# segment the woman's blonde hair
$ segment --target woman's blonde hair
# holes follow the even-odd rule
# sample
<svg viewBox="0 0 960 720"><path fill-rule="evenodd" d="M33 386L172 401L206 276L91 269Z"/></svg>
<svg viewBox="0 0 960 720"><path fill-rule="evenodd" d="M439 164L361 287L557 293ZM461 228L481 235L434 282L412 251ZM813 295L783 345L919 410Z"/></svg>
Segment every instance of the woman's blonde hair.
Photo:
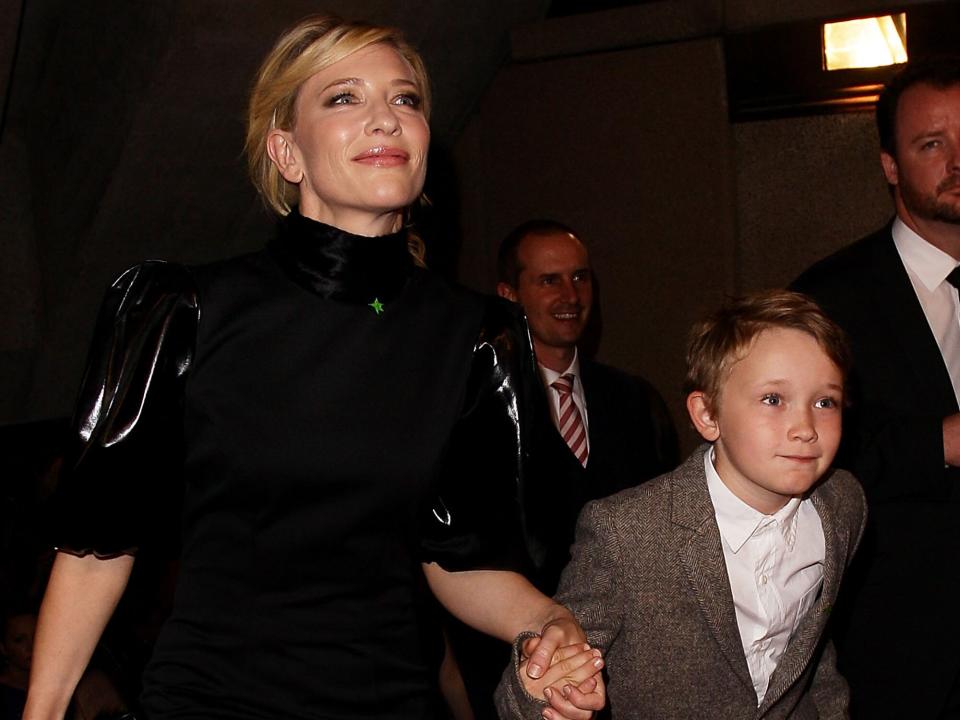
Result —
<svg viewBox="0 0 960 720"><path fill-rule="evenodd" d="M395 49L411 65L421 98L421 108L428 121L430 112L430 95L429 80L423 60L397 29L356 21L347 21L330 15L315 15L303 19L281 36L260 67L253 85L248 108L245 148L251 180L266 204L279 215L286 216L299 198L298 186L285 180L267 153L267 134L274 128L291 130L295 122L296 102L300 88L313 75L359 50L378 43L384 43ZM415 234L410 233L411 253L419 264L423 264L423 242Z"/></svg>

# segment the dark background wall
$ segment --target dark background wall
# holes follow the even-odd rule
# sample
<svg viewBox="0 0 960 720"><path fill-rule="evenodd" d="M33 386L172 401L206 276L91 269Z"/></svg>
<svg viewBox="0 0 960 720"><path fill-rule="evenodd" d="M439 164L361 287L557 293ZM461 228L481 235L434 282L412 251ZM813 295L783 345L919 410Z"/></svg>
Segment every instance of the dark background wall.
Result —
<svg viewBox="0 0 960 720"><path fill-rule="evenodd" d="M715 307L728 294L785 285L813 261L884 223L893 211L881 172L872 113L864 112L733 123L729 118L723 42L727 35L794 20L879 9L880 3L800 2L685 2L649 4L528 25L513 33L513 63L501 69L457 143L457 169L461 185L464 250L461 256L461 279L480 288L493 287L497 241L513 226L529 216L549 215L569 223L588 240L601 286L603 333L598 358L650 378L670 404L687 449L695 442L680 395L685 337L692 322Z"/></svg>
<svg viewBox="0 0 960 720"><path fill-rule="evenodd" d="M423 51L434 78L437 99L429 187L435 210L425 218L432 263L478 289L491 290L497 242L514 224L533 216L553 216L578 228L591 245L601 289L603 335L598 357L651 378L669 400L678 421L683 418L679 394L684 336L691 322L732 292L784 284L811 261L881 224L891 214L870 114L826 115L742 123L729 121L724 36L792 21L916 5L864 0L662 0L563 16L587 5L536 0L454 3L437 0L382 1L325 2L333 12L400 25ZM199 262L260 246L271 222L246 182L241 155L245 94L256 65L283 27L319 7L307 1L152 0L148 3L100 0L0 0L0 97L4 100L0 152L0 425L68 414L100 297L111 277L144 256Z"/></svg>

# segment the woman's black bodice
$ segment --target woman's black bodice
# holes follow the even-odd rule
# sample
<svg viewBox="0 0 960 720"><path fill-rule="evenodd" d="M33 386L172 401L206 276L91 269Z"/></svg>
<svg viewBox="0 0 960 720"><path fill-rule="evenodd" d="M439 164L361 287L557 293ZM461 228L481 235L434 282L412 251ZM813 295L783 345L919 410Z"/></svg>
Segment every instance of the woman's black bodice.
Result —
<svg viewBox="0 0 960 720"><path fill-rule="evenodd" d="M195 269L149 261L120 276L106 298L77 409L75 447L62 495L58 548L106 556L135 551L177 520L166 508L180 506L182 558L173 614L164 626L145 676L144 704L151 717L296 718L431 717L438 639L424 615L428 606L419 563L434 560L451 569L482 567L522 569L525 557L517 490L522 487L525 399L518 380L533 367L527 338L512 307L446 285L410 262L404 235L362 239L294 215L283 222L276 239L263 251Z"/></svg>

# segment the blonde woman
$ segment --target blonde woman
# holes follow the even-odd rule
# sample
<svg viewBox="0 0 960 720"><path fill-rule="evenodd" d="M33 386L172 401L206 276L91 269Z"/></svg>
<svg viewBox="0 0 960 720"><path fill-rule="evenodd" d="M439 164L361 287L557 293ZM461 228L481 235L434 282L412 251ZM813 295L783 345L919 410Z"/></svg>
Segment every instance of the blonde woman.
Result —
<svg viewBox="0 0 960 720"><path fill-rule="evenodd" d="M526 417L521 378L530 353L519 323L508 308L440 282L423 268L422 246L403 220L423 188L429 139L429 88L422 60L395 30L315 16L289 30L265 59L251 94L246 148L254 184L280 219L277 233L264 250L199 268L151 261L128 270L114 283L104 303L75 420L76 444L61 497L57 558L41 612L26 719L62 717L75 685L127 582L137 550L168 517L157 511L182 491L182 559L175 604L145 673L142 704L148 718L434 718L439 637L425 620L426 577L436 596L466 622L506 640L531 627L545 634L530 663L540 675L556 648L584 638L569 613L535 591L519 572L526 561L517 505ZM602 703L603 686L592 680L571 695L584 709L576 709L557 693L558 707L578 719ZM591 658L587 651L573 654L582 667Z"/></svg>

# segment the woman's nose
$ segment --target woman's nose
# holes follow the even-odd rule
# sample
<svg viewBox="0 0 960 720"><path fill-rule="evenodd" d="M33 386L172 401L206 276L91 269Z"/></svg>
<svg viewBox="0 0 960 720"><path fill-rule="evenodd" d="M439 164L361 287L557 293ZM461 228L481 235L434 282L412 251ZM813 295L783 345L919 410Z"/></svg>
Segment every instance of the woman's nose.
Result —
<svg viewBox="0 0 960 720"><path fill-rule="evenodd" d="M390 135L399 134L401 127L398 116L393 106L386 102L376 102L371 104L371 113L366 125L365 131L369 135L380 133Z"/></svg>

